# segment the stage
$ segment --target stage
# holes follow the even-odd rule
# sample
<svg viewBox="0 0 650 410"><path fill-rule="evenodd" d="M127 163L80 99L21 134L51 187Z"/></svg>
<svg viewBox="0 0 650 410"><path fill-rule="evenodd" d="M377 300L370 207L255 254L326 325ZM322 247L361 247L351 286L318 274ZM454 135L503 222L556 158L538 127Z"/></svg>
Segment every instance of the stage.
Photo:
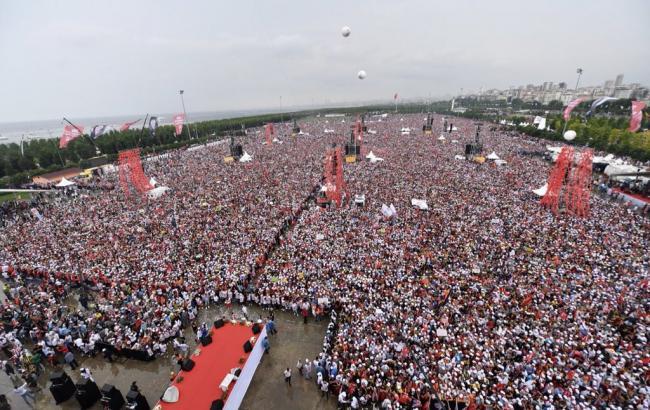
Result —
<svg viewBox="0 0 650 410"><path fill-rule="evenodd" d="M233 368L240 368L241 372L237 380L233 380L228 387L224 409L238 409L260 361L264 352L261 341L266 335L266 330L264 324L260 324L261 330L260 334L254 335L251 326L227 323L219 329L212 327L212 343L206 347L199 345L194 351L200 350L199 355L193 354L189 357L196 363L192 371L180 371L172 384L177 387L179 394L178 401L171 403L160 401L159 405L161 410L209 409L213 401L222 398L223 394L220 384ZM244 352L243 345L254 336L256 337L252 350L249 354ZM242 357L244 362L240 363Z"/></svg>

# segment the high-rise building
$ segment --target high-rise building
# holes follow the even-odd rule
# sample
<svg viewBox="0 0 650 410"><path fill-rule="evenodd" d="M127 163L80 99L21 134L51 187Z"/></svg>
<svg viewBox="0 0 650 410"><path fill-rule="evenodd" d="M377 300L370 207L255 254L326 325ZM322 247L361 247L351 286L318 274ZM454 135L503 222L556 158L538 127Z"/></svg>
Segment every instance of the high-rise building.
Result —
<svg viewBox="0 0 650 410"><path fill-rule="evenodd" d="M622 85L623 84L624 74L618 74L615 81L615 87L618 87Z"/></svg>
<svg viewBox="0 0 650 410"><path fill-rule="evenodd" d="M567 86L568 85L564 82L560 82L558 85L559 89L564 90L566 90Z"/></svg>

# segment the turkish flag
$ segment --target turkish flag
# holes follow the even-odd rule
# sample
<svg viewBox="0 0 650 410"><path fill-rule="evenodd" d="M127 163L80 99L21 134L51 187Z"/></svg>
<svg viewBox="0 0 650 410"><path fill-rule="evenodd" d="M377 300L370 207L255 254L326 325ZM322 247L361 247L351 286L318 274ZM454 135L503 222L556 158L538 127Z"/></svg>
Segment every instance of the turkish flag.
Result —
<svg viewBox="0 0 650 410"><path fill-rule="evenodd" d="M175 134L179 136L182 132L185 115L183 114L176 114L178 115L174 116L173 123L175 127Z"/></svg>
<svg viewBox="0 0 650 410"><path fill-rule="evenodd" d="M638 131L640 129L642 118L643 112L642 112L645 107L645 103L640 101L632 101L632 114L630 120L629 131L634 132Z"/></svg>
<svg viewBox="0 0 650 410"><path fill-rule="evenodd" d="M565 121L569 121L571 111L583 101L584 101L584 98L577 98L569 103L565 109L563 113L563 117Z"/></svg>
<svg viewBox="0 0 650 410"><path fill-rule="evenodd" d="M131 126L140 121L140 119L130 122L127 122L121 125L119 129L121 133L122 132L128 130Z"/></svg>
<svg viewBox="0 0 650 410"><path fill-rule="evenodd" d="M71 125L65 125L63 133L60 138L60 142L59 147L61 149L66 147L69 143L71 141L81 136L84 128L82 127L75 127Z"/></svg>

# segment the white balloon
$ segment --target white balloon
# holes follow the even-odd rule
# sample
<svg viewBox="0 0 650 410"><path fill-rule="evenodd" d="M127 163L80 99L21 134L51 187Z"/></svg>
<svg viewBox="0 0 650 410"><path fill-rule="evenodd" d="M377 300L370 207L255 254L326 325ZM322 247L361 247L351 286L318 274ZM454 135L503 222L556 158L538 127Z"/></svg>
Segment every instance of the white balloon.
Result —
<svg viewBox="0 0 650 410"><path fill-rule="evenodd" d="M367 75L365 71L363 70L362 70L358 72L358 78L361 79L365 79Z"/></svg>
<svg viewBox="0 0 650 410"><path fill-rule="evenodd" d="M565 140L570 141L572 141L576 136L577 135L575 131L573 130L569 130L565 132L563 136Z"/></svg>
<svg viewBox="0 0 650 410"><path fill-rule="evenodd" d="M343 37L349 37L351 33L351 31L350 27L346 26L345 26L341 29L341 33Z"/></svg>

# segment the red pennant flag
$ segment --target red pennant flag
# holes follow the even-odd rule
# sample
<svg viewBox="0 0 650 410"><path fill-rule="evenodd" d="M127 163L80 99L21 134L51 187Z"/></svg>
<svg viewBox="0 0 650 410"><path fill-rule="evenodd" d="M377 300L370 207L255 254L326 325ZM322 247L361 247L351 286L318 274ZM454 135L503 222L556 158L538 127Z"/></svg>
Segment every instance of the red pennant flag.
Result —
<svg viewBox="0 0 650 410"><path fill-rule="evenodd" d="M175 127L175 134L179 136L182 132L185 115L183 114L176 114L178 115L174 116L173 123Z"/></svg>
<svg viewBox="0 0 650 410"><path fill-rule="evenodd" d="M130 127L140 121L140 119L130 122L126 122L122 125L121 125L119 129L121 133L122 132L128 130Z"/></svg>
<svg viewBox="0 0 650 410"><path fill-rule="evenodd" d="M635 132L639 130L641 125L642 117L642 111L646 106L644 102L638 101L632 101L632 114L630 119L629 132Z"/></svg>
<svg viewBox="0 0 650 410"><path fill-rule="evenodd" d="M570 114L575 107L579 105L583 100L584 102L584 98L581 97L574 100L569 103L565 109L563 115L564 121L568 121L570 117Z"/></svg>
<svg viewBox="0 0 650 410"><path fill-rule="evenodd" d="M71 141L81 136L83 131L83 127L75 127L71 125L65 125L63 133L60 138L60 142L59 147L61 149L66 147L69 143Z"/></svg>

